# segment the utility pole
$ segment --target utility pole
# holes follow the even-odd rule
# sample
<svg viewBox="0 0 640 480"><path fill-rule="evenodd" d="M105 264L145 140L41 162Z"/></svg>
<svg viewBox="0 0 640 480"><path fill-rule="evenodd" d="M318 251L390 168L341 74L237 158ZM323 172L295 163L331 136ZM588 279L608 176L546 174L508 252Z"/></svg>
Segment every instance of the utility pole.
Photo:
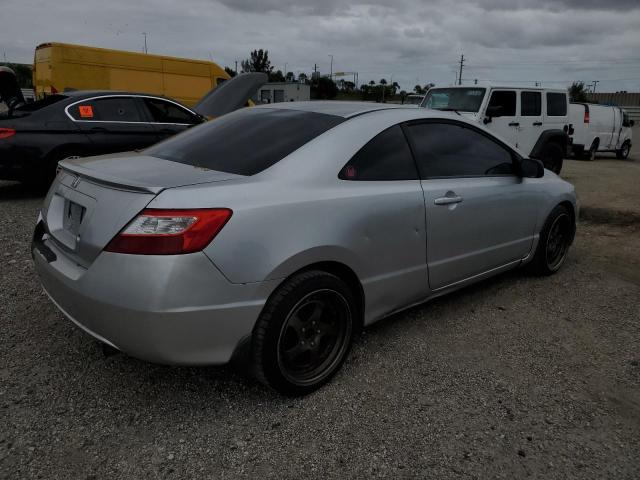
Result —
<svg viewBox="0 0 640 480"><path fill-rule="evenodd" d="M315 80L316 80L317 76L317 64L314 63L314 74L312 75L311 84L312 85L313 85Z"/></svg>
<svg viewBox="0 0 640 480"><path fill-rule="evenodd" d="M285 80L286 82L287 72L287 65L288 65L286 61L284 65L284 74Z"/></svg>
<svg viewBox="0 0 640 480"><path fill-rule="evenodd" d="M148 33L146 32L142 32L142 34L144 37L144 53L146 54L148 53L147 46L147 37Z"/></svg>
<svg viewBox="0 0 640 480"><path fill-rule="evenodd" d="M458 81L458 85L461 85L462 79L462 74L464 63L464 56L462 53L461 58L459 64L459 70Z"/></svg>
<svg viewBox="0 0 640 480"><path fill-rule="evenodd" d="M601 82L597 80L594 80L593 83L593 93L597 92L596 91L597 84Z"/></svg>
<svg viewBox="0 0 640 480"><path fill-rule="evenodd" d="M235 64L235 72L237 76L238 73L238 62L236 59Z"/></svg>
<svg viewBox="0 0 640 480"><path fill-rule="evenodd" d="M333 55L331 54L327 55L331 58L330 69L330 79L332 79L333 75L332 71L333 59Z"/></svg>

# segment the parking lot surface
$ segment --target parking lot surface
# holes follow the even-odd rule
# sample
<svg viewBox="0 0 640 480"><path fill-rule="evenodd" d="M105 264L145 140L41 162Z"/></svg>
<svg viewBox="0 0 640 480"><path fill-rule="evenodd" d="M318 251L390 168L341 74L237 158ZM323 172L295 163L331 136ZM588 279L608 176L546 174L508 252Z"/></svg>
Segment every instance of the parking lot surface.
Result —
<svg viewBox="0 0 640 480"><path fill-rule="evenodd" d="M229 368L181 368L152 365L122 355L104 356L101 347L62 316L43 293L30 261L29 241L42 198L13 183L0 183L2 281L0 285L0 478L82 478L234 478L238 477L323 478L600 478L633 479L640 475L640 223L609 221L607 215L588 216L579 226L576 240L565 267L554 277L538 278L517 270L402 313L369 328L356 344L343 369L329 385L302 399L282 398ZM639 185L640 159L621 162L604 157L594 162L566 162L565 176L575 182L583 205L619 212L628 207L611 185Z"/></svg>

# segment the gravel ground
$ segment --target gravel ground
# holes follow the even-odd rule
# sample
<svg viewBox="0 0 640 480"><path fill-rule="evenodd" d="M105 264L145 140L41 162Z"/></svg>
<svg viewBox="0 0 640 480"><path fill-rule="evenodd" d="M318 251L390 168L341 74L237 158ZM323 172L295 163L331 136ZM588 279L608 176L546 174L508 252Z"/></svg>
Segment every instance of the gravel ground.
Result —
<svg viewBox="0 0 640 480"><path fill-rule="evenodd" d="M41 198L26 194L19 185L0 183L0 208L3 269L0 287L0 408L0 478L92 479L113 478L234 478L238 477L319 478L397 477L402 478L640 478L640 267L640 225L582 224L565 268L552 278L534 278L521 271L512 272L402 313L367 330L332 383L303 399L281 398L228 368L180 368L151 365L119 354L105 358L99 345L70 324L44 296L31 264L28 244Z"/></svg>

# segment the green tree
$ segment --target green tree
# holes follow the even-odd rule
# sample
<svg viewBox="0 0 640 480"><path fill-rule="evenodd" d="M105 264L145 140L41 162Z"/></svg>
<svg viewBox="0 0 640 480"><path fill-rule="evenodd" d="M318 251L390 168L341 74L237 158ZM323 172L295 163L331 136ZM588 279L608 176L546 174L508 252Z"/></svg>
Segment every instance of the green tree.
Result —
<svg viewBox="0 0 640 480"><path fill-rule="evenodd" d="M370 86L374 86L375 85L375 81L373 80L372 79L369 83Z"/></svg>
<svg viewBox="0 0 640 480"><path fill-rule="evenodd" d="M225 66L224 69L227 74L232 78L236 76L236 72L234 70L227 66Z"/></svg>
<svg viewBox="0 0 640 480"><path fill-rule="evenodd" d="M302 83L306 83L308 79L308 75L303 72L298 75L298 81Z"/></svg>
<svg viewBox="0 0 640 480"><path fill-rule="evenodd" d="M422 86L418 85L415 85L413 91L417 94L424 94L425 92Z"/></svg>
<svg viewBox="0 0 640 480"><path fill-rule="evenodd" d="M260 50L255 50L250 53L250 58L242 61L241 63L243 72L263 72L268 74L272 72L273 68L270 63L268 56L268 50L258 49Z"/></svg>
<svg viewBox="0 0 640 480"><path fill-rule="evenodd" d="M285 78L281 70L277 70L276 72L269 72L269 82L285 82Z"/></svg>
<svg viewBox="0 0 640 480"><path fill-rule="evenodd" d="M573 82L571 86L568 89L568 93L571 101L576 102L588 102L587 94L584 82L579 81L577 82Z"/></svg>
<svg viewBox="0 0 640 480"><path fill-rule="evenodd" d="M293 82L295 79L295 75L293 72L289 71L286 75L285 77L287 82Z"/></svg>
<svg viewBox="0 0 640 480"><path fill-rule="evenodd" d="M318 80L317 85L312 86L311 92L313 99L333 99L337 94L338 90L336 85L334 81L328 77L320 77Z"/></svg>

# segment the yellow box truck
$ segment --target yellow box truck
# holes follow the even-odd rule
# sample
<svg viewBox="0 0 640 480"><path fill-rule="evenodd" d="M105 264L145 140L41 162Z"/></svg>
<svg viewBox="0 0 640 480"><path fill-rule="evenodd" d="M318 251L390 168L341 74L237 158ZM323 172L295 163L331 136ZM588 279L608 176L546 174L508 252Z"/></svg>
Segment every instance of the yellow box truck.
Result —
<svg viewBox="0 0 640 480"><path fill-rule="evenodd" d="M193 106L209 91L221 83L230 78L223 68L213 62L76 45L60 43L46 43L37 46L35 51L33 80L36 96L40 98L45 95L62 92L66 89L81 90L114 90L153 94L169 97L189 106Z"/></svg>

